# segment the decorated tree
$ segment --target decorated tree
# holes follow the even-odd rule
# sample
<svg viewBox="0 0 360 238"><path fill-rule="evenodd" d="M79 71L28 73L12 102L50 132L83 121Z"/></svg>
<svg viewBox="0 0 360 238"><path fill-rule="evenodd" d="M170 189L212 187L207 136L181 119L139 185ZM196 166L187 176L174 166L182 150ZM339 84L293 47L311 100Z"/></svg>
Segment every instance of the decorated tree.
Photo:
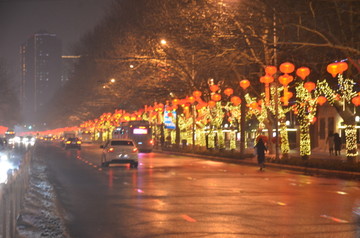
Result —
<svg viewBox="0 0 360 238"><path fill-rule="evenodd" d="M332 77L337 79L337 88L333 88L327 81L327 79L321 80L317 83L317 87L319 88L318 92L324 95L328 101L337 111L343 120L345 128L346 153L348 160L353 161L358 154L357 147L357 137L355 125L355 106L358 106L357 101L358 93L354 90L355 83L353 79L345 78L343 74L348 68L348 64L345 62L339 62L335 63L328 64L327 70L332 76Z"/></svg>
<svg viewBox="0 0 360 238"><path fill-rule="evenodd" d="M295 87L296 91L296 102L293 106L293 110L299 124L300 134L300 155L303 159L307 159L311 154L311 145L310 130L309 126L314 123L316 119L316 115L317 103L320 102L322 106L324 102L322 97L314 97L312 92L316 87L315 83L311 82L307 82L299 81ZM306 67L302 67L297 70L297 74L303 81L310 74L310 70Z"/></svg>

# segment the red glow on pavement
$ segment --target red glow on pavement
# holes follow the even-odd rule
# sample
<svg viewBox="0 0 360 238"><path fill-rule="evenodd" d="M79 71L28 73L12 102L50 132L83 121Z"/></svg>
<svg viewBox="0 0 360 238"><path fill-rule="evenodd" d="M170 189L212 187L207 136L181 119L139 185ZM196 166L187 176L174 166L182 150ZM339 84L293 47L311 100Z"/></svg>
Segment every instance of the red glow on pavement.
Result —
<svg viewBox="0 0 360 238"><path fill-rule="evenodd" d="M181 217L185 220L189 222L197 222L195 219L185 214L182 214Z"/></svg>

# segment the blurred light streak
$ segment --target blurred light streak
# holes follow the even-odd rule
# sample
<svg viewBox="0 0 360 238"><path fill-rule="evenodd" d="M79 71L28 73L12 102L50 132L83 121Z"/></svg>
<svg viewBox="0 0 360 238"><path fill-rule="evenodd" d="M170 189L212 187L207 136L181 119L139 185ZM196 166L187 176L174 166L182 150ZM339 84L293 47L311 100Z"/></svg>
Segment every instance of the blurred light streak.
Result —
<svg viewBox="0 0 360 238"><path fill-rule="evenodd" d="M197 222L195 219L185 214L182 214L181 217L185 220L189 222L193 222L191 223Z"/></svg>
<svg viewBox="0 0 360 238"><path fill-rule="evenodd" d="M326 215L321 215L320 217L334 221L340 223L350 223L346 220L344 220L330 216Z"/></svg>

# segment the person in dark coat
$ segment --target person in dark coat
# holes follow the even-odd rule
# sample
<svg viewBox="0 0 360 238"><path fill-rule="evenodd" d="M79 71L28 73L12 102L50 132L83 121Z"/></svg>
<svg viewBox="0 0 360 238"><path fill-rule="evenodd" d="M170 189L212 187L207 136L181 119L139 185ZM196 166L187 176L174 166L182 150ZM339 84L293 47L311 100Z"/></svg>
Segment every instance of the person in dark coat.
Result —
<svg viewBox="0 0 360 238"><path fill-rule="evenodd" d="M259 138L259 139L256 145L255 146L257 157L258 163L260 167L260 171L262 171L264 169L265 165L265 152L268 150L264 143L262 138Z"/></svg>
<svg viewBox="0 0 360 238"><path fill-rule="evenodd" d="M342 142L340 137L338 133L335 133L334 136L334 145L335 153L336 157L338 155L340 155L341 148Z"/></svg>
<svg viewBox="0 0 360 238"><path fill-rule="evenodd" d="M329 154L332 155L334 154L334 134L331 132L330 132L326 141L327 145L328 143L329 149Z"/></svg>

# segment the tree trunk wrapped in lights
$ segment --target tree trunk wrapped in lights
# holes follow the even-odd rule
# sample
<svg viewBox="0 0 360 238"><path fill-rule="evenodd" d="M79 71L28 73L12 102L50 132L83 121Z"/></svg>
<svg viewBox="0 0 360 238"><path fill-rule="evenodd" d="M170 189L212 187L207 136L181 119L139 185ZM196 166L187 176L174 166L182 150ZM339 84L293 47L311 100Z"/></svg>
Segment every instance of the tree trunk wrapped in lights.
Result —
<svg viewBox="0 0 360 238"><path fill-rule="evenodd" d="M236 148L236 131L234 128L237 126L235 125L239 125L239 131L241 131L240 125L240 121L241 113L240 106L241 100L239 99L235 104L233 99L231 103L229 102L227 103L224 108L229 114L228 119L230 124L230 128L232 128L230 132L230 150L235 150ZM235 97L233 98L237 98L239 97Z"/></svg>
<svg viewBox="0 0 360 238"><path fill-rule="evenodd" d="M355 125L346 125L345 129L346 145L346 154L348 158L348 159L352 160L358 155L357 144L357 131L355 127Z"/></svg>
<svg viewBox="0 0 360 238"><path fill-rule="evenodd" d="M303 122L304 123L300 123L300 155L303 159L307 159L311 154L311 142L310 135L309 124L307 124Z"/></svg>
<svg viewBox="0 0 360 238"><path fill-rule="evenodd" d="M217 130L217 141L219 149L225 149L225 144L223 132L221 127L222 127L224 116L223 108L220 101L218 101L214 106L210 108L210 117L211 115L210 124L211 124L213 129L209 132L211 133L215 133L214 130Z"/></svg>
<svg viewBox="0 0 360 238"><path fill-rule="evenodd" d="M210 129L208 136L208 148L210 149L214 149L215 147L215 133L213 129Z"/></svg>
<svg viewBox="0 0 360 238"><path fill-rule="evenodd" d="M317 98L312 98L311 92L313 88L310 90L304 87L304 85L301 81L296 87L296 92L297 98L296 103L293 108L294 113L297 117L298 122L300 126L300 155L303 159L307 159L311 154L311 146L310 131L309 126L314 120L316 114L316 110Z"/></svg>
<svg viewBox="0 0 360 238"><path fill-rule="evenodd" d="M235 130L231 130L230 135L230 150L235 150L236 148L236 132Z"/></svg>

